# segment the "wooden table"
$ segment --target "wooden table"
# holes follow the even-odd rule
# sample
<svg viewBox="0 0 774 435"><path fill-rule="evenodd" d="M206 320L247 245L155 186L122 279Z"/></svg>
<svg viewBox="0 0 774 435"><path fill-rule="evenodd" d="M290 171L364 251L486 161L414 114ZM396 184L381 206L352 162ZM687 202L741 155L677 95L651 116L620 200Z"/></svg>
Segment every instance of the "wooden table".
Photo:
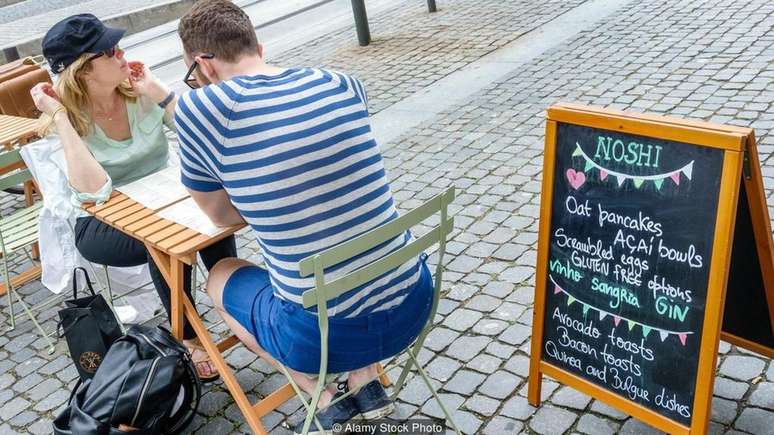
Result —
<svg viewBox="0 0 774 435"><path fill-rule="evenodd" d="M29 118L5 115L0 115L0 145L5 150L10 150L17 146L24 145L39 138L37 132L38 120ZM28 282L40 278L42 271L40 265L34 265L29 269L15 276L11 280L14 288L18 288ZM32 183L26 183L24 189L25 201L28 206L32 204L34 200L34 191ZM39 249L36 243L33 247L33 258L39 258ZM0 297L7 292L5 283L0 283Z"/></svg>
<svg viewBox="0 0 774 435"><path fill-rule="evenodd" d="M183 316L188 320L208 353L228 389L253 432L259 434L267 434L260 419L296 395L290 383L286 385L259 401L254 405L250 404L245 394L221 353L239 343L234 334L216 344L213 340L190 300L184 296L184 265L195 265L197 258L197 253L203 249L241 229L244 225L230 227L215 237L204 235L179 224L158 217L154 211L143 206L121 193L114 192L109 200L101 205L86 205L84 209L101 221L144 243L155 261L171 290L171 322L173 336L182 340Z"/></svg>
<svg viewBox="0 0 774 435"><path fill-rule="evenodd" d="M38 123L37 119L26 118L6 115L0 115L0 144L7 150L11 150L14 146L26 144L38 138L37 129Z"/></svg>
<svg viewBox="0 0 774 435"><path fill-rule="evenodd" d="M10 150L15 147L25 145L35 140L39 139L38 131L38 120L36 119L5 115L0 115L0 145L5 150ZM24 193L27 206L31 206L34 201L33 195L36 190L30 183L25 185ZM37 244L34 249L36 258L38 257Z"/></svg>

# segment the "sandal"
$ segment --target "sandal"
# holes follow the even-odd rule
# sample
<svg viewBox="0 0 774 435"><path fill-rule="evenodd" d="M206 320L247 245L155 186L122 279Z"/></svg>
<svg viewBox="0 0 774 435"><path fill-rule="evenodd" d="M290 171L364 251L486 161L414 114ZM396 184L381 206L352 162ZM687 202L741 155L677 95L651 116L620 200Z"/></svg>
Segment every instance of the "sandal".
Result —
<svg viewBox="0 0 774 435"><path fill-rule="evenodd" d="M191 358L196 369L197 375L202 383L209 383L218 380L220 376L211 359L204 348L200 345L186 343L186 346L191 354Z"/></svg>

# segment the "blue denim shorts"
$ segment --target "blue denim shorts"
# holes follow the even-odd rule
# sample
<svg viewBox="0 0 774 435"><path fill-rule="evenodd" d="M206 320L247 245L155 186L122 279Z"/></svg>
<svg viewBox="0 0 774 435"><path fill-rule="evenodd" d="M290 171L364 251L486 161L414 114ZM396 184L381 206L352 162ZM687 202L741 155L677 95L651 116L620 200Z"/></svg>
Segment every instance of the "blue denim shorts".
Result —
<svg viewBox="0 0 774 435"><path fill-rule="evenodd" d="M320 347L320 336L317 316L300 305L281 299L274 294L267 271L257 266L247 266L236 270L226 283L223 293L223 303L226 311L255 337L260 346L285 366L304 373L319 373ZM329 318L328 361L328 373L334 373L355 370L396 355L414 341L428 321L433 298L433 280L423 258L416 264L420 269L420 278L401 304L389 309L353 318Z"/></svg>

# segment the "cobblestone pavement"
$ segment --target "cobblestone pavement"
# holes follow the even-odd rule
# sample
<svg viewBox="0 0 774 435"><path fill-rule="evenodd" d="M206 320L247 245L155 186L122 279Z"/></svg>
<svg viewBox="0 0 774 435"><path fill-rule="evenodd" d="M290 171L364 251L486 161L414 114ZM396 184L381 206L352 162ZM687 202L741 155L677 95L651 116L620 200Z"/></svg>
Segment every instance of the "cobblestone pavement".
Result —
<svg viewBox="0 0 774 435"><path fill-rule="evenodd" d="M437 325L420 356L465 433L525 433L648 434L659 432L586 396L548 380L543 387L544 405L536 410L525 399L533 293L545 107L558 101L579 102L635 111L647 111L755 127L768 197L774 195L774 4L767 0L633 0L614 14L501 81L493 83L463 105L451 108L396 140L384 153L399 208L408 210L448 186L455 185L459 192L454 208L457 215L445 277L445 296L440 305ZM376 42L373 51L353 47L351 32L335 32L320 43L277 58L312 65L331 65L355 72L368 83L371 103L377 110L428 84L413 69L429 60L467 62L487 52L486 48L456 60L460 45L424 43L412 56L405 55L413 31L426 35L395 11L372 18L374 36L391 29L404 35ZM22 322L17 329L0 337L0 433L49 433L51 420L65 402L76 375L60 342L54 355L46 355L43 341L31 333L30 322ZM711 434L767 434L774 425L774 367L769 360L722 343L712 409ZM551 18L542 14L564 10L546 2L480 2L490 9L479 17L466 8L475 2L444 0L444 22L454 23L448 34L475 36L485 21L499 16L505 21L490 28L506 28L516 18L526 27ZM209 388L191 430L202 434L247 432L241 416L221 384ZM282 377L241 347L227 355L250 399L268 394L284 382ZM420 381L414 377L400 396L398 416L441 415ZM287 422L294 423L301 417L298 401L292 401L262 420L272 433L288 433ZM240 256L259 261L257 242L246 232L240 236ZM22 288L28 302L38 301L47 296L36 283ZM403 77L412 83L395 93L383 77ZM218 321L203 295L199 308L207 322ZM52 329L54 308L40 315ZM3 208L14 207L15 198L2 197ZM502 33L524 33L514 29Z"/></svg>
<svg viewBox="0 0 774 435"><path fill-rule="evenodd" d="M269 59L273 62L284 65L315 65L345 71L363 79L369 96L369 111L374 114L512 41L552 19L585 2L585 0L544 1L520 0L505 2L498 0L459 0L438 2L439 11L430 15L424 2L403 2L385 13L369 18L372 40L369 46L361 47L354 43L354 28L347 28L331 34L312 43Z"/></svg>

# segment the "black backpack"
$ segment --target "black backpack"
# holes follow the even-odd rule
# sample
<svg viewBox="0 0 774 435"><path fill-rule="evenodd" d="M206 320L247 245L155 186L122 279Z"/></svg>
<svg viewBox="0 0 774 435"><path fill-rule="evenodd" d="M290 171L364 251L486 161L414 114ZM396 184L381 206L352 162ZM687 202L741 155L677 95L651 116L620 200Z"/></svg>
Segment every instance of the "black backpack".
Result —
<svg viewBox="0 0 774 435"><path fill-rule="evenodd" d="M133 435L177 434L190 423L198 406L201 394L201 386L189 353L166 329L135 325L126 334L113 343L92 379L76 384L67 408L53 421L54 433L60 435L110 435L127 433L118 430L119 424L135 428Z"/></svg>

